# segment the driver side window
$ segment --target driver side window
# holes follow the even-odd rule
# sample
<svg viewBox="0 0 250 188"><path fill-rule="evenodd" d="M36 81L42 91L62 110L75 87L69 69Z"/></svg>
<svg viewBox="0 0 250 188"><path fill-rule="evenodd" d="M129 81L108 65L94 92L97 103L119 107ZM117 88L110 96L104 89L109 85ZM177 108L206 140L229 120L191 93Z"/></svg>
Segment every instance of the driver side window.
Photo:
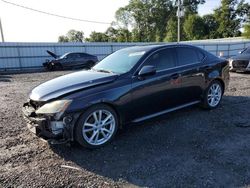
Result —
<svg viewBox="0 0 250 188"><path fill-rule="evenodd" d="M153 65L155 66L157 71L159 71L176 67L175 51L173 50L175 49L164 49L156 52L152 55L150 56L145 65Z"/></svg>

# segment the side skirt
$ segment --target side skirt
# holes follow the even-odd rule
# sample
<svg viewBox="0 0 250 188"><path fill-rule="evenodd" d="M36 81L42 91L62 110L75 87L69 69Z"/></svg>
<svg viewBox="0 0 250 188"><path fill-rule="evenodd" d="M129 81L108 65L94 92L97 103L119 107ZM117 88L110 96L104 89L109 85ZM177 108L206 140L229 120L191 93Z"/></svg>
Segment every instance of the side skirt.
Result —
<svg viewBox="0 0 250 188"><path fill-rule="evenodd" d="M197 104L201 102L202 101L198 100L196 101L192 101L194 102L187 103L183 105L182 105L172 108L162 111L152 114L150 114L150 115L139 118L132 121L134 123L136 123L149 119L165 114L171 112L187 107Z"/></svg>

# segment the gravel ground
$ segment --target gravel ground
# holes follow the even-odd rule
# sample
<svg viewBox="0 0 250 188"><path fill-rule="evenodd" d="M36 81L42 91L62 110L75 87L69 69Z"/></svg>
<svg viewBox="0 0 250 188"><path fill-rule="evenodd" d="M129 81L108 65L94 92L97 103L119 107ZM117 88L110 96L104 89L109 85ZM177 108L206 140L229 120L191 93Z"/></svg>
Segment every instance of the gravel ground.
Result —
<svg viewBox="0 0 250 188"><path fill-rule="evenodd" d="M0 187L104 187L223 187L239 187L250 186L250 115L249 111L250 103L250 74L242 74L232 73L230 86L224 97L220 107L212 111L205 111L196 106L178 111L134 126L130 126L119 132L114 141L110 144L100 149L94 150L88 150L76 145L70 147L66 145L50 146L29 132L21 115L21 106L26 101L28 92L36 85L52 78L69 72L54 72L52 73L38 73L0 76Z"/></svg>

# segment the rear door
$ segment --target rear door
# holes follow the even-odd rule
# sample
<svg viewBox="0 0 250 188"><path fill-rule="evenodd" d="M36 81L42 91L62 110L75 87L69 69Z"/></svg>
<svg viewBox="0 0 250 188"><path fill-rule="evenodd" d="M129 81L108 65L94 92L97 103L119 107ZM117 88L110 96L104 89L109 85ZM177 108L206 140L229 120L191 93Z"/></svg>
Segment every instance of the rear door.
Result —
<svg viewBox="0 0 250 188"><path fill-rule="evenodd" d="M70 67L74 66L75 62L75 53L69 53L66 57L64 61L64 66L66 67Z"/></svg>
<svg viewBox="0 0 250 188"><path fill-rule="evenodd" d="M177 54L178 71L180 75L180 77L182 88L182 92L180 97L182 98L183 102L183 103L187 103L202 99L201 98L201 96L204 88L205 82L205 76L204 72L200 67L204 66L204 62L205 55L198 49L192 47L182 46L176 48Z"/></svg>
<svg viewBox="0 0 250 188"><path fill-rule="evenodd" d="M84 53L79 53L79 58L80 56L78 64L79 66L83 66L86 62L87 60L88 62L88 55Z"/></svg>
<svg viewBox="0 0 250 188"><path fill-rule="evenodd" d="M141 79L137 76L133 76L132 87L132 93L133 107L134 111L132 115L134 119L140 118L146 116L177 106L182 103L181 98L180 100L181 86L179 80L179 74L177 66L176 55L174 48L168 48L159 50L150 55L148 59L144 62L142 66L149 65L155 65L157 70L155 75L147 76Z"/></svg>

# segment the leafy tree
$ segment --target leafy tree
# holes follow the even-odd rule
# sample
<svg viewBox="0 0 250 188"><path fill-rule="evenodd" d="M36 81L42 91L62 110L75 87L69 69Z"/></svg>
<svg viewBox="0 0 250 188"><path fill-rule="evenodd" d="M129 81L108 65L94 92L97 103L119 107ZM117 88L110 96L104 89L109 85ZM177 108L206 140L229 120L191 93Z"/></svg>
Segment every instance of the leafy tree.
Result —
<svg viewBox="0 0 250 188"><path fill-rule="evenodd" d="M197 14L198 12L198 5L206 3L205 2L205 0L183 0L183 4L185 12L186 17L188 17L189 14Z"/></svg>
<svg viewBox="0 0 250 188"><path fill-rule="evenodd" d="M245 13L241 12L242 11L244 10L246 5L243 0L242 0L240 4L237 5L238 0L222 0L222 3L220 7L214 11L214 15L216 19L219 24L219 26L217 30L219 37L224 37L222 38L229 37L235 37L240 36L241 33L240 30L243 19L244 21L243 17Z"/></svg>
<svg viewBox="0 0 250 188"><path fill-rule="evenodd" d="M166 29L167 31L166 36L164 40L164 41L169 42L176 42L177 40L177 19L174 17L170 19L167 23Z"/></svg>
<svg viewBox="0 0 250 188"><path fill-rule="evenodd" d="M110 27L106 30L105 34L107 35L109 43L110 42L130 42L131 40L131 33L128 29L122 28L115 29L114 27Z"/></svg>
<svg viewBox="0 0 250 188"><path fill-rule="evenodd" d="M117 31L117 42L130 42L132 40L132 36L131 32L127 29L119 28Z"/></svg>
<svg viewBox="0 0 250 188"><path fill-rule="evenodd" d="M244 26L244 31L243 36L246 38L250 38L250 13L250 9L248 10L249 12L246 14L248 14L247 19L246 18L247 22Z"/></svg>
<svg viewBox="0 0 250 188"><path fill-rule="evenodd" d="M69 42L69 41L68 37L61 35L63 36L59 36L58 38L58 42Z"/></svg>
<svg viewBox="0 0 250 188"><path fill-rule="evenodd" d="M151 4L152 10L153 19L155 24L154 33L155 37L155 41L160 42L164 41L164 39L166 36L166 28L167 23L171 17L176 15L172 13L175 12L175 9L173 5L172 1L168 0L152 0Z"/></svg>
<svg viewBox="0 0 250 188"><path fill-rule="evenodd" d="M91 33L89 37L90 38L86 38L86 41L91 42L108 42L109 40L108 41L108 37L105 33L99 32L95 32L95 31Z"/></svg>
<svg viewBox="0 0 250 188"><path fill-rule="evenodd" d="M69 31L68 32L66 35L67 36L59 36L58 41L59 42L83 42L84 40L84 33L81 31L73 30L73 29Z"/></svg>
<svg viewBox="0 0 250 188"><path fill-rule="evenodd" d="M172 1L170 0L130 0L128 5L119 9L116 13L116 19L118 24L123 28L132 28L132 40L135 41L145 42L154 41L163 41L166 31L166 25L168 20L167 18L170 14L173 8Z"/></svg>
<svg viewBox="0 0 250 188"><path fill-rule="evenodd" d="M186 20L185 20L183 28L184 28L184 31L188 40L194 40L203 39L205 34L205 25L202 18L196 14L190 14Z"/></svg>
<svg viewBox="0 0 250 188"><path fill-rule="evenodd" d="M205 25L205 31L204 36L205 34L204 38L209 39L214 39L219 37L217 30L219 26L219 24L215 18L213 14L207 14L209 15L204 15L202 18Z"/></svg>
<svg viewBox="0 0 250 188"><path fill-rule="evenodd" d="M198 13L198 5L205 3L205 0L183 0L183 4L184 12L185 12L184 17L180 19L181 24L179 25L181 25L180 32L181 30L180 36L182 41L188 39L187 35L186 37L186 33L184 30L184 24L187 19L188 19L189 15L193 15ZM165 38L164 41L172 42L176 42L177 40L177 19L175 14L174 15L173 13L165 26L166 30ZM174 13L177 11L176 7L172 7L172 12L174 12ZM177 1L176 2L177 4Z"/></svg>
<svg viewBox="0 0 250 188"><path fill-rule="evenodd" d="M106 34L108 38L108 42L117 42L117 36L118 32L115 28L111 26L111 27L108 28L105 33Z"/></svg>
<svg viewBox="0 0 250 188"><path fill-rule="evenodd" d="M118 9L115 14L116 22L116 23L119 27L128 29L129 27L129 26L133 20L132 21L132 16L128 9L128 7L122 7Z"/></svg>
<svg viewBox="0 0 250 188"><path fill-rule="evenodd" d="M244 31L243 36L250 39L250 24L246 24L245 26L244 24Z"/></svg>

